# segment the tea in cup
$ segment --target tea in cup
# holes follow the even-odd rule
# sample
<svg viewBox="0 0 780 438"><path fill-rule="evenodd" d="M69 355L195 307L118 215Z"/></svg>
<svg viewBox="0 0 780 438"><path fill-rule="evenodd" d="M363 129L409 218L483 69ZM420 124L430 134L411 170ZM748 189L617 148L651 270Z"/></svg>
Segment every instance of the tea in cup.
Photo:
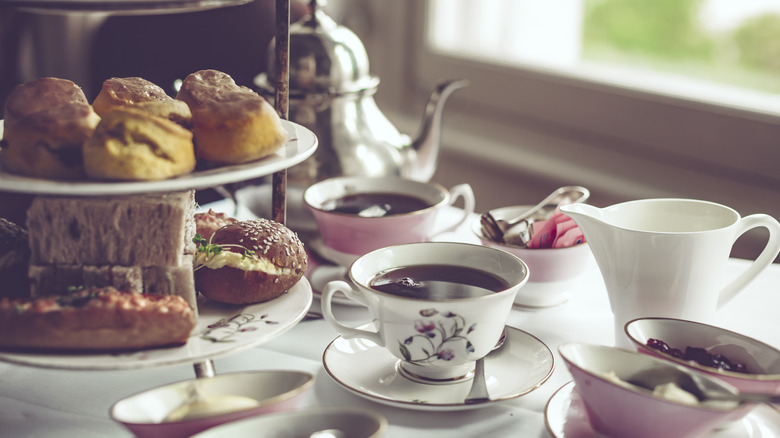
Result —
<svg viewBox="0 0 780 438"><path fill-rule="evenodd" d="M528 279L528 268L522 260L507 252L474 244L447 242L424 242L383 247L359 257L348 270L351 285L343 281L331 281L324 287L321 299L323 317L345 338L364 338L386 349L399 359L396 369L402 375L416 382L435 384L457 383L472 377L475 361L487 355L496 345L502 334L516 294ZM367 307L374 317L376 331L350 327L338 321L332 313L332 297L339 292L344 293L347 298Z"/></svg>
<svg viewBox="0 0 780 438"><path fill-rule="evenodd" d="M474 210L475 202L473 191L468 184L457 185L448 190L437 183L415 181L398 177L335 177L315 183L304 191L304 201L316 220L324 245L328 248L345 254L360 255L376 249L397 244L423 242L431 240L435 235L455 230L466 221ZM461 197L464 205L455 223L441 229L435 229L437 215L443 207L453 205Z"/></svg>
<svg viewBox="0 0 780 438"><path fill-rule="evenodd" d="M614 319L615 340L618 346L630 348L631 344L623 332L624 325L630 320L642 317L658 316L693 320L706 323L712 320L717 310L731 299L773 261L780 251L780 223L769 215L755 214L743 218L733 209L716 203L689 199L645 199L626 202L603 208L585 204L573 204L562 206L561 211L573 218L583 231L598 264L606 286ZM753 263L727 285L723 286L721 275L734 243L744 232L757 227L767 228L770 237L763 250Z"/></svg>

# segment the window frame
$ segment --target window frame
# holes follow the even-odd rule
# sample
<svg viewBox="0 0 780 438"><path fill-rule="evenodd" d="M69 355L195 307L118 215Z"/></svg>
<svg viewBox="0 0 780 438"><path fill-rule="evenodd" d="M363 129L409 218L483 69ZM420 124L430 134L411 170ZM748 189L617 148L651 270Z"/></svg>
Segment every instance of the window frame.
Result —
<svg viewBox="0 0 780 438"><path fill-rule="evenodd" d="M693 98L607 83L572 72L564 72L541 68L492 65L451 57L430 51L424 43L428 1L421 0L397 0L392 2L371 1L364 4L369 18L364 28L371 30L362 36L371 57L372 71L378 72L383 81L377 98L398 113L414 119L416 110L438 80L455 76L472 79L472 86L456 92L446 112L457 114L458 127L488 134L525 128L555 138L581 143L609 155L672 164L694 171L751 185L780 189L780 173L775 169L780 160L780 112L747 109L719 98ZM495 141L502 141L499 133ZM503 137L511 138L516 132Z"/></svg>

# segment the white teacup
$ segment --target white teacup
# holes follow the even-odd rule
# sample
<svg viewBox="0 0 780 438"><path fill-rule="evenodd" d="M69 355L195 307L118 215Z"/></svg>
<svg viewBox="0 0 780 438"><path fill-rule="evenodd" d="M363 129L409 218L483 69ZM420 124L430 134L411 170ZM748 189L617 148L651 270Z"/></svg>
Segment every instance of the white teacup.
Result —
<svg viewBox="0 0 780 438"><path fill-rule="evenodd" d="M473 244L444 242L424 242L386 247L368 253L358 258L351 266L348 273L353 286L343 281L332 281L325 286L321 296L322 311L325 319L345 338L364 338L385 348L400 360L397 369L400 374L414 381L435 384L460 382L473 376L474 362L488 354L500 339L517 291L528 281L528 268L522 260L504 251ZM339 322L332 313L332 297L338 292L342 292L350 299L369 308L375 320L376 332L350 327ZM420 288L403 288L399 291L379 290L391 286L378 284L384 273L399 268L406 268L402 272L421 282L423 288L437 282L437 278L425 278L435 274L454 282L445 284L433 294L421 298ZM478 295L464 285L471 280L482 285L486 274L494 284L493 291L480 290ZM467 281L466 276L475 276Z"/></svg>
<svg viewBox="0 0 780 438"><path fill-rule="evenodd" d="M470 214L474 212L475 202L473 191L468 184L457 185L448 190L437 183L416 181L397 177L354 177L345 176L331 178L315 183L304 191L304 202L314 216L325 246L338 252L354 255L361 255L373 250L391 245L429 241L436 235L454 230L467 220ZM331 206L348 196L363 195L372 196L383 194L394 196L411 196L420 202L420 206L412 211L396 214L391 211L386 215L381 210L375 215L377 207L367 208L362 214L334 211ZM463 198L463 212L455 223L443 229L435 229L436 218L441 208L455 203L459 198Z"/></svg>
<svg viewBox="0 0 780 438"><path fill-rule="evenodd" d="M630 348L631 344L623 332L623 327L629 320L651 316L659 316L710 322L718 309L730 300L771 263L780 251L780 223L769 215L755 214L743 218L733 209L716 203L690 199L645 199L626 202L602 208L586 204L573 204L562 206L560 210L572 217L582 229L600 268L607 290L614 318L615 340L618 346ZM767 228L770 237L761 254L739 275L724 286L722 274L734 242L747 231L759 227Z"/></svg>

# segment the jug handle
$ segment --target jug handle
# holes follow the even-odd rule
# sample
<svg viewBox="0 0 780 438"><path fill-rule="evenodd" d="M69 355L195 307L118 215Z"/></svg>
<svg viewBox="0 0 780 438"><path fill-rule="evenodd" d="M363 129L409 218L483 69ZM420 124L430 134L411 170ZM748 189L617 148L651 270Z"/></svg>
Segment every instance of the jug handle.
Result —
<svg viewBox="0 0 780 438"><path fill-rule="evenodd" d="M761 271L771 264L780 252L780 222L768 215L764 214L755 214L742 218L739 222L735 240L750 229L761 227L766 228L769 232L769 237L767 243L761 253L751 265L722 290L719 296L718 309L733 298L757 276Z"/></svg>

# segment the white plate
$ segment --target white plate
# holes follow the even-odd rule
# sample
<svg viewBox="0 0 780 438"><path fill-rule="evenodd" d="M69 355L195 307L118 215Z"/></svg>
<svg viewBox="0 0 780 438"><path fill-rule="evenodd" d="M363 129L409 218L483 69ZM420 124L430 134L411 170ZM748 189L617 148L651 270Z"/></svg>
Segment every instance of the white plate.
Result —
<svg viewBox="0 0 780 438"><path fill-rule="evenodd" d="M339 336L328 346L323 355L324 366L330 376L347 390L359 396L379 403L402 408L427 411L449 411L479 408L518 397L531 392L543 384L552 374L554 367L554 356L548 347L537 338L523 331L507 326L507 340L501 348L491 353L485 360L488 390L492 401L473 404L464 403L472 384L472 380L444 385L430 385L413 382L398 374L396 370L398 359L384 348L364 339L345 339Z"/></svg>
<svg viewBox="0 0 780 438"><path fill-rule="evenodd" d="M602 436L592 429L583 402L574 388L574 382L569 382L556 391L545 406L545 423L550 434L555 438L596 438ZM714 431L708 438L775 438L780 436L780 412L775 411L772 407L765 405L759 405L745 417Z"/></svg>
<svg viewBox="0 0 780 438"><path fill-rule="evenodd" d="M7 7L14 7L20 10L40 13L68 11L93 11L135 13L174 13L199 11L226 6L233 6L246 3L252 0L0 0Z"/></svg>
<svg viewBox="0 0 780 438"><path fill-rule="evenodd" d="M205 170L198 170L187 175L160 181L141 181L119 182L93 181L69 181L49 180L18 175L0 169L0 191L47 195L85 196L106 195L120 195L180 191L207 188L251 179L268 175L300 163L313 154L317 147L318 142L314 133L302 126L285 120L281 121L290 134L290 141L274 154L259 160L243 164L231 165ZM0 121L0 138L2 135L2 121Z"/></svg>
<svg viewBox="0 0 780 438"><path fill-rule="evenodd" d="M187 343L181 347L149 349L126 353L112 354L48 354L0 352L0 360L17 364L47 368L79 370L111 370L130 369L198 362L219 356L235 353L274 339L290 329L304 317L312 302L313 297L311 287L307 279L303 278L282 296L267 302L245 306L228 305L204 300L199 303L199 321Z"/></svg>

